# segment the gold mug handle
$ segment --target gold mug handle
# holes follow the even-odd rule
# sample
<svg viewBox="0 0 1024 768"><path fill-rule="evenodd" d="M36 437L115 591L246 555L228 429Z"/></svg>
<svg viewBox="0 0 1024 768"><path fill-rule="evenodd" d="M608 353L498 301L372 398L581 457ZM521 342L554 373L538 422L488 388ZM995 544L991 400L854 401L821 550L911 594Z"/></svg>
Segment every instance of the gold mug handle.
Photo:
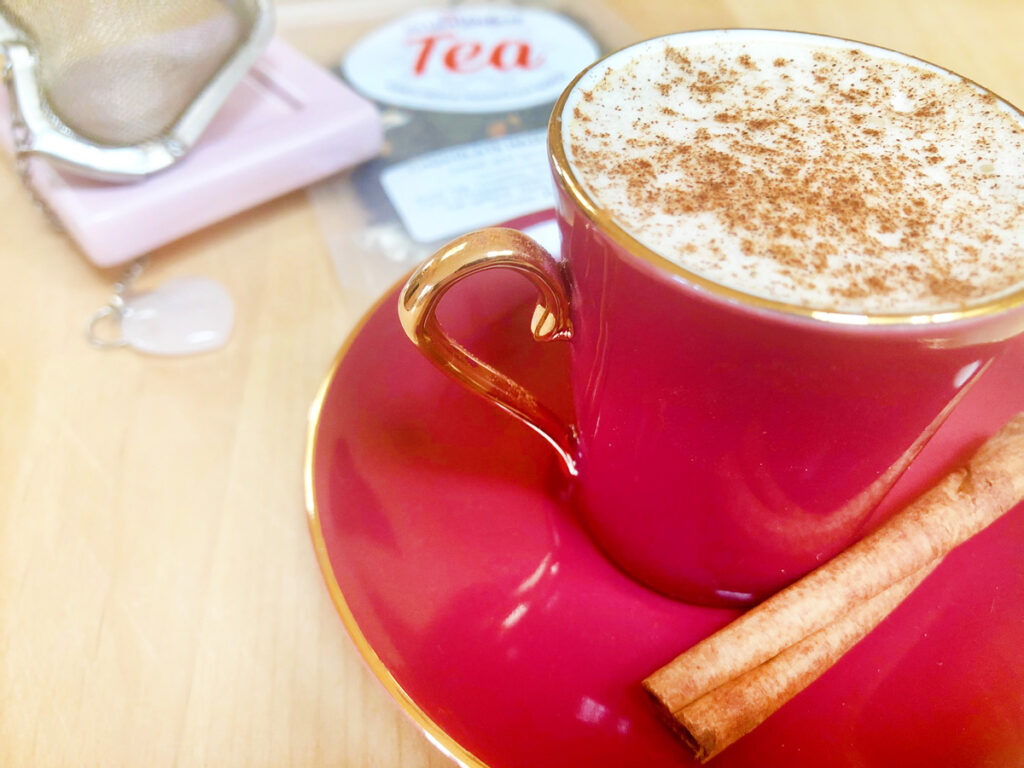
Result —
<svg viewBox="0 0 1024 768"><path fill-rule="evenodd" d="M544 248L516 229L490 228L464 235L440 249L412 274L401 293L398 308L400 320L408 337L433 364L464 386L516 417L545 438L558 453L571 476L578 475L576 427L566 424L522 386L476 357L446 334L436 317L435 311L442 297L451 286L470 275L492 268L510 268L528 277L540 293L531 323L534 339L541 341L572 338L572 329L567 292L558 262Z"/></svg>

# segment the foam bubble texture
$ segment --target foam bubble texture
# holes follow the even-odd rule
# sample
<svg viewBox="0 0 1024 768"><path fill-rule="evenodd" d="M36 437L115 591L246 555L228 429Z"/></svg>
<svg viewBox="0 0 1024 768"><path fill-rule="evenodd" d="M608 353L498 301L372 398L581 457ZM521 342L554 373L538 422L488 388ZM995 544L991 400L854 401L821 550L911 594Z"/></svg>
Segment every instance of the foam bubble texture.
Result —
<svg viewBox="0 0 1024 768"><path fill-rule="evenodd" d="M1024 283L1024 128L1019 114L987 92L939 68L866 46L795 35L735 32L663 38L620 53L582 78L563 112L563 137L570 163L592 197L628 232L659 254L715 282L757 296L816 309L861 313L931 313L959 309L1019 289Z"/></svg>

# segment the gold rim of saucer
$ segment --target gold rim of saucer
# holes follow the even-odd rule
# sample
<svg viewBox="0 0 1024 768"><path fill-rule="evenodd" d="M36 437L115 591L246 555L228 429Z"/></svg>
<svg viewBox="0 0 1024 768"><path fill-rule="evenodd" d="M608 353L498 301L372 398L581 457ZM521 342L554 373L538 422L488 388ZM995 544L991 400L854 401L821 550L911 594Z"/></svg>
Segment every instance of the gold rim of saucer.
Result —
<svg viewBox="0 0 1024 768"><path fill-rule="evenodd" d="M319 568L335 609L358 652L372 673L403 711L439 750L464 768L491 768L451 736L426 713L402 687L379 657L362 631L338 583L328 552L322 529L320 511L316 500L314 463L317 441L325 399L337 372L355 340L369 320L405 281L405 277L389 289L367 310L351 330L339 349L323 379L309 411L303 473L307 523Z"/></svg>
<svg viewBox="0 0 1024 768"><path fill-rule="evenodd" d="M996 98L1024 121L1024 111L973 80L927 60L884 47L847 38L792 30L778 30L754 28L715 28L671 33L636 42L605 55L580 72L564 90L555 104L548 126L548 146L549 158L557 181L592 223L608 234L616 243L635 256L664 272L681 278L715 296L747 307L844 326L929 326L994 315L1024 305L1024 285L1012 291L972 305L931 313L903 313L885 314L860 313L810 307L770 299L741 291L710 280L671 261L645 245L628 232L591 197L573 171L566 155L562 133L562 116L567 100L583 77L610 58L624 51L655 41L701 33L726 32L774 32L808 38L842 42L895 55L937 69L961 80Z"/></svg>

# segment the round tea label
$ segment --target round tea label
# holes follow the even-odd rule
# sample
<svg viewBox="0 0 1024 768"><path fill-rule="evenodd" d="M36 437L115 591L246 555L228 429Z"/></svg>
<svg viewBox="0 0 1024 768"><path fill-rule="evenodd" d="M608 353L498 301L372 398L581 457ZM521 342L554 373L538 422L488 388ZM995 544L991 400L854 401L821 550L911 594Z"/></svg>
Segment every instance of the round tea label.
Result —
<svg viewBox="0 0 1024 768"><path fill-rule="evenodd" d="M487 113L521 109L554 101L574 76L599 56L598 45L585 31L564 16L537 9L496 6L472 6L416 12L389 23L361 39L349 52L342 67L347 80L365 95L384 104L436 112Z"/></svg>

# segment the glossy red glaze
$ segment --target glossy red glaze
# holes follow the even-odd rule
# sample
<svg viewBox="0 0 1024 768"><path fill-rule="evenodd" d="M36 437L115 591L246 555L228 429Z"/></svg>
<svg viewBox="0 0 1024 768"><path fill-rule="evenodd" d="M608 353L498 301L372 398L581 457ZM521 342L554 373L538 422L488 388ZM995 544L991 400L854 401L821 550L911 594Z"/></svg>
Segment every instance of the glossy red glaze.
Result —
<svg viewBox="0 0 1024 768"><path fill-rule="evenodd" d="M336 579L338 604L371 668L423 722L430 736L470 765L494 768L659 768L694 765L687 750L658 722L639 685L643 677L738 614L733 610L697 607L663 597L625 576L596 551L566 501L566 483L554 453L540 437L437 372L405 338L394 315L395 293L378 306L346 350L326 388L314 430L310 463L314 537L321 535L328 580ZM1024 560L1024 512L1022 505L953 553L893 615L812 686L714 761L715 768L919 768L1017 765L1024 754ZM475 351L565 411L566 344L537 345L528 333L533 294L520 278L485 275L446 297L444 321ZM939 477L1024 405L1024 344L1017 342L973 389L866 524L870 525Z"/></svg>
<svg viewBox="0 0 1024 768"><path fill-rule="evenodd" d="M589 529L605 551L629 573L667 594L703 604L749 604L773 593L844 549L862 532L863 523L959 397L1007 346L999 338L1007 328L1024 329L1024 312L951 324L889 327L840 325L752 307L717 297L634 255L582 213L573 197L560 188L559 212L572 304L571 378L580 435L579 509Z"/></svg>

